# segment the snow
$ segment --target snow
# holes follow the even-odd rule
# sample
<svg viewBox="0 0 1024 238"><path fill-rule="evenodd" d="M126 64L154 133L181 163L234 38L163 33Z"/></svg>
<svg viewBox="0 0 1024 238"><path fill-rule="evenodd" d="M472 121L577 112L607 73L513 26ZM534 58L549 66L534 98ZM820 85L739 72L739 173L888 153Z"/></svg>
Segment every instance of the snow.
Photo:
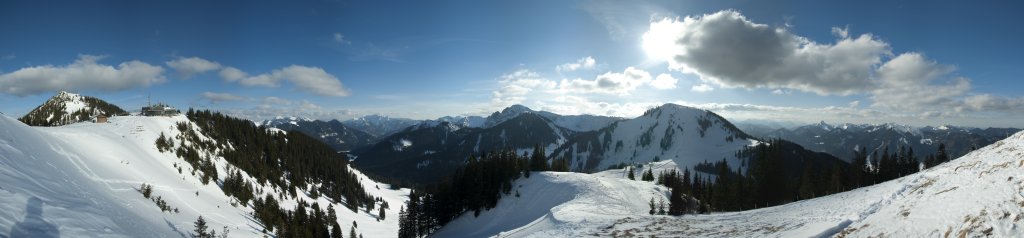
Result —
<svg viewBox="0 0 1024 238"><path fill-rule="evenodd" d="M1024 216L1024 147L1024 132L944 164L895 180L838 194L777 206L747 211L679 216L647 215L649 198L665 197L668 190L649 182L625 180L623 170L613 170L591 174L544 172L515 182L521 197L508 196L499 201L498 206L475 217L470 213L463 215L436 233L436 237L549 237L622 236L628 234L639 237L825 237L836 235L850 237L933 237L946 236L969 237L989 236L1002 237L1023 237L1024 229L1020 224ZM646 165L653 167L676 167L669 161Z"/></svg>
<svg viewBox="0 0 1024 238"><path fill-rule="evenodd" d="M587 174L567 172L535 172L528 178L521 178L515 182L515 191L500 200L495 208L481 213L479 217L474 217L471 211L456 219L431 236L435 237L486 237L490 236L511 237L579 237L625 216L648 216L648 201L653 198L657 201L664 198L667 204L668 190L651 182L629 180L622 176L624 169L594 174ZM521 196L515 197L517 191ZM670 163L668 167L676 167Z"/></svg>
<svg viewBox="0 0 1024 238"><path fill-rule="evenodd" d="M1024 168L1024 133L1018 133L1010 138L933 168L892 181L839 194L773 207L749 211L665 218L647 217L617 221L614 231L624 232L630 229L635 235L731 237L795 237L845 235L853 237L880 236L901 237L924 236L969 236L1021 237L1024 232L1019 224L1024 215L1024 178L1020 178Z"/></svg>
<svg viewBox="0 0 1024 238"><path fill-rule="evenodd" d="M226 197L215 182L204 185L197 177L190 174L191 166L171 153L162 153L157 150L154 141L162 133L172 138L179 133L175 126L175 122L187 122L187 118L181 115L170 117L152 117L130 116L114 117L106 124L80 123L57 127L29 127L9 117L0 116L0 232L30 230L36 237L42 233L71 237L183 237L193 228L193 223L199 215L203 216L211 227L221 232L222 227L228 227L231 237L262 237L262 226L256 223L249 214L252 208L231 206L234 199ZM353 221L358 223L357 231L369 237L396 237L398 209L407 198L408 190L389 190L389 185L377 183L355 171L368 192L388 202L391 206L384 221L376 221L377 211L367 214L364 209L356 213L339 204L334 204L343 231L348 231ZM172 207L179 209L180 213L161 212L154 203L135 190L144 182L153 186L153 196L159 196ZM229 165L221 158L215 158L214 162L222 177ZM296 199L283 199L280 204L287 209L293 209ZM257 186L258 190L274 194L274 188ZM324 198L315 199L324 209L329 202ZM315 201L301 191L300 200ZM176 167L184 168L181 175ZM200 139L208 139L200 133Z"/></svg>

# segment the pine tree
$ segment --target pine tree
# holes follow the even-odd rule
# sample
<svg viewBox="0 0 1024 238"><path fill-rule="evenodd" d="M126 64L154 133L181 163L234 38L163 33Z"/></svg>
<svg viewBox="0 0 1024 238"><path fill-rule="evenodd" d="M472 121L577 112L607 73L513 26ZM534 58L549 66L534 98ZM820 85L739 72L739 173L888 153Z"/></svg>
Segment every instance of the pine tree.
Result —
<svg viewBox="0 0 1024 238"><path fill-rule="evenodd" d="M404 206L400 208L399 217L399 225L398 238L406 238L413 237L416 236L412 234L411 228L409 225L409 215L406 211ZM340 233L340 228L339 231Z"/></svg>
<svg viewBox="0 0 1024 238"><path fill-rule="evenodd" d="M628 179L633 180L635 180L635 176L633 167L631 165L628 169Z"/></svg>
<svg viewBox="0 0 1024 238"><path fill-rule="evenodd" d="M547 160L544 150L544 148L539 145L535 145L533 152L530 158L530 167L532 171L545 171L549 170L549 166Z"/></svg>
<svg viewBox="0 0 1024 238"><path fill-rule="evenodd" d="M386 215L385 209L386 208L382 206L382 207L379 208L379 218L380 220L384 220Z"/></svg>
<svg viewBox="0 0 1024 238"><path fill-rule="evenodd" d="M649 202L650 211L649 212L650 215L654 215L656 212L656 204L653 198L654 197L652 197Z"/></svg>
<svg viewBox="0 0 1024 238"><path fill-rule="evenodd" d="M938 162L936 163L941 163L948 162L950 159L946 151L946 147L944 143L940 143L938 147L938 153L935 160Z"/></svg>
<svg viewBox="0 0 1024 238"><path fill-rule="evenodd" d="M195 228L195 229L191 235L192 237L197 238L213 238L212 234L207 231L208 227L206 222L204 218L200 215L194 224Z"/></svg>
<svg viewBox="0 0 1024 238"><path fill-rule="evenodd" d="M333 223L331 230L331 238L343 238L342 231L339 223L335 222L337 221L335 220L331 223Z"/></svg>
<svg viewBox="0 0 1024 238"><path fill-rule="evenodd" d="M663 198L659 200L659 206L658 215L666 215L665 204L665 203Z"/></svg>
<svg viewBox="0 0 1024 238"><path fill-rule="evenodd" d="M358 236L356 232L354 225L350 230L350 234L349 237L352 238L356 237Z"/></svg>

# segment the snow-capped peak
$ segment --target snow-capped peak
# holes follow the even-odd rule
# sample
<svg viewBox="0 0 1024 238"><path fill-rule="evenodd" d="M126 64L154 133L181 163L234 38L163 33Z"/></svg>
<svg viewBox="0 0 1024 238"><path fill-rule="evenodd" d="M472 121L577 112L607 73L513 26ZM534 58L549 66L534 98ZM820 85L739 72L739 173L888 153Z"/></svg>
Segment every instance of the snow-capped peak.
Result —
<svg viewBox="0 0 1024 238"><path fill-rule="evenodd" d="M98 115L103 115L110 116L128 114L123 109L96 98L84 96L66 91L59 91L58 93L36 108L18 120L33 126L57 126L90 120Z"/></svg>
<svg viewBox="0 0 1024 238"><path fill-rule="evenodd" d="M830 131L835 128L834 127L830 125L823 121L821 121L815 125L823 130L828 131Z"/></svg>

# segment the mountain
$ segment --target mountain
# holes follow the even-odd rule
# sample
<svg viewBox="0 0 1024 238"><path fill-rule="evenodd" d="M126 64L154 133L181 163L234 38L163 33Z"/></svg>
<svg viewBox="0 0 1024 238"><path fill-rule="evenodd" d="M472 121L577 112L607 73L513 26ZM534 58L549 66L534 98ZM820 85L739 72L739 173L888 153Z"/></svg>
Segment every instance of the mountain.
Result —
<svg viewBox="0 0 1024 238"><path fill-rule="evenodd" d="M365 132L348 127L338 120L324 121L290 117L290 118L281 117L276 119L265 121L259 124L287 131L297 131L318 139L331 147L337 151L349 151L353 149L369 145L377 141L378 137Z"/></svg>
<svg viewBox="0 0 1024 238"><path fill-rule="evenodd" d="M365 132L377 137L385 137L391 134L402 130L410 126L416 125L422 121L403 118L395 118L379 115L368 115L365 116L344 121L342 123L351 128Z"/></svg>
<svg viewBox="0 0 1024 238"><path fill-rule="evenodd" d="M445 116L434 120L440 122L447 122L463 127L471 127L478 128L483 126L486 120L486 118L478 116Z"/></svg>
<svg viewBox="0 0 1024 238"><path fill-rule="evenodd" d="M242 200L240 193L228 187L250 187L254 197L272 197L281 204L282 212L304 211L310 213L326 214L331 206L343 231L354 229L368 237L392 237L396 235L399 206L406 200L409 190L390 190L388 185L375 182L355 169L336 170L334 175L307 172L299 167L306 167L312 171L343 166L344 158L332 163L323 160L324 156L340 156L309 137L263 129L237 118L231 123L176 115L168 117L123 116L111 117L108 124L80 123L57 127L30 127L5 116L0 118L0 162L0 231L13 237L59 237L186 237L194 228L193 224L200 215L206 218L207 225L220 233L229 232L231 237L256 237L272 235L282 228L267 227L259 221L266 214L283 214L271 211L271 203L259 203L252 199ZM349 209L347 204L357 204L355 199L335 199L323 191L332 184L355 182L344 188L354 191L366 191L368 201L379 199L395 205L386 210L386 219L377 220L378 208L368 215L365 208ZM265 155L241 164L236 153L261 153ZM274 155L303 152L310 156L278 157ZM236 126L215 131L206 129L218 124ZM250 136L231 138L228 131L244 133ZM266 144L265 150L252 147L251 143ZM252 170L259 166L277 166L267 170ZM153 143L161 138L168 138L170 143ZM144 196L144 185L149 185L149 197ZM335 178L334 182L323 180L329 177Z"/></svg>
<svg viewBox="0 0 1024 238"><path fill-rule="evenodd" d="M723 118L712 112L673 104L667 104L649 110L639 117L615 122L599 130L581 133L551 152L552 157L570 159L573 169L580 171L598 171L622 165L642 163L663 160L672 160L679 166L688 168L705 161L715 162L726 158L731 165L741 165L741 160L737 155L737 151L760 142L753 139Z"/></svg>
<svg viewBox="0 0 1024 238"><path fill-rule="evenodd" d="M516 104L506 108L501 111L495 112L486 118L482 127L491 127L510 119L525 113L533 113L538 114L550 120L555 124L564 128L579 132L596 130L604 127L616 121L621 120L621 118L603 116L589 115L561 115L544 111L535 111L523 105Z"/></svg>
<svg viewBox="0 0 1024 238"><path fill-rule="evenodd" d="M465 213L431 236L438 237L490 236L511 237L631 237L1018 237L1024 232L1019 224L1024 217L1024 185L1024 167L1020 166L1024 157L1024 131L951 161L902 178L845 192L783 205L746 211L677 216L649 215L646 201L666 199L669 190L651 183L624 179L624 169L612 170L591 174L548 172L536 173L528 179L517 180L513 186L520 195L503 198L495 207L476 216ZM664 168L676 168L670 160L643 165L655 169L655 174Z"/></svg>
<svg viewBox="0 0 1024 238"><path fill-rule="evenodd" d="M912 148L917 155L937 154L939 143L945 144L947 153L952 157L958 157L968 153L971 149L986 146L1002 139L1021 130L1013 128L993 128L983 129L948 126L918 128L909 126L890 123L873 125L867 124L843 124L834 126L823 122L788 129L784 128L771 131L759 130L750 133L756 137L767 138L780 138L798 143L811 150L828 153L848 161L852 160L854 151L860 149L882 152L886 146L890 152L897 151L899 146Z"/></svg>
<svg viewBox="0 0 1024 238"><path fill-rule="evenodd" d="M71 93L65 91L61 91L43 104L37 107L24 116L17 119L31 126L58 126L92 120L96 115L115 116L129 115L126 111L115 105L106 102L97 98Z"/></svg>
<svg viewBox="0 0 1024 238"><path fill-rule="evenodd" d="M353 164L366 172L397 179L422 183L431 183L452 172L455 168L460 167L469 156L509 147L517 150L519 155L531 150L536 145L547 147L549 151L567 141L575 132L555 125L551 120L536 113L524 113L487 128L463 127L449 122L423 123L406 129L383 138L377 144L352 151L353 155L357 156Z"/></svg>

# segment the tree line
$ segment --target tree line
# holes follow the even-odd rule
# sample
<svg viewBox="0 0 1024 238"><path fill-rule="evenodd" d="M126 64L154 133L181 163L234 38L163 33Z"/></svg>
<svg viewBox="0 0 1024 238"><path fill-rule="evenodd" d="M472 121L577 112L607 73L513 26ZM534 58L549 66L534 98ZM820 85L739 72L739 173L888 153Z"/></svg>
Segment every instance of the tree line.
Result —
<svg viewBox="0 0 1024 238"><path fill-rule="evenodd" d="M738 154L749 155L747 162L749 166L746 171L735 170L724 160L713 163L705 163L700 166L705 175L685 169L681 173L674 170L664 171L655 176L650 169L642 172L641 179L647 181L654 181L671 189L669 215L679 215L691 213L704 213L710 211L739 211L771 206L838 193L891 180L914 173L923 169L940 164L949 160L944 144L939 144L938 152L934 155L928 155L922 160L914 154L912 149L900 148L891 154L886 147L880 154L876 151L869 156L865 151L855 151L855 158L851 164L837 159L815 161L810 158L792 158L791 142L775 139L743 150ZM658 213L653 198L650 203L652 214ZM714 168L714 172L707 171L709 166Z"/></svg>

